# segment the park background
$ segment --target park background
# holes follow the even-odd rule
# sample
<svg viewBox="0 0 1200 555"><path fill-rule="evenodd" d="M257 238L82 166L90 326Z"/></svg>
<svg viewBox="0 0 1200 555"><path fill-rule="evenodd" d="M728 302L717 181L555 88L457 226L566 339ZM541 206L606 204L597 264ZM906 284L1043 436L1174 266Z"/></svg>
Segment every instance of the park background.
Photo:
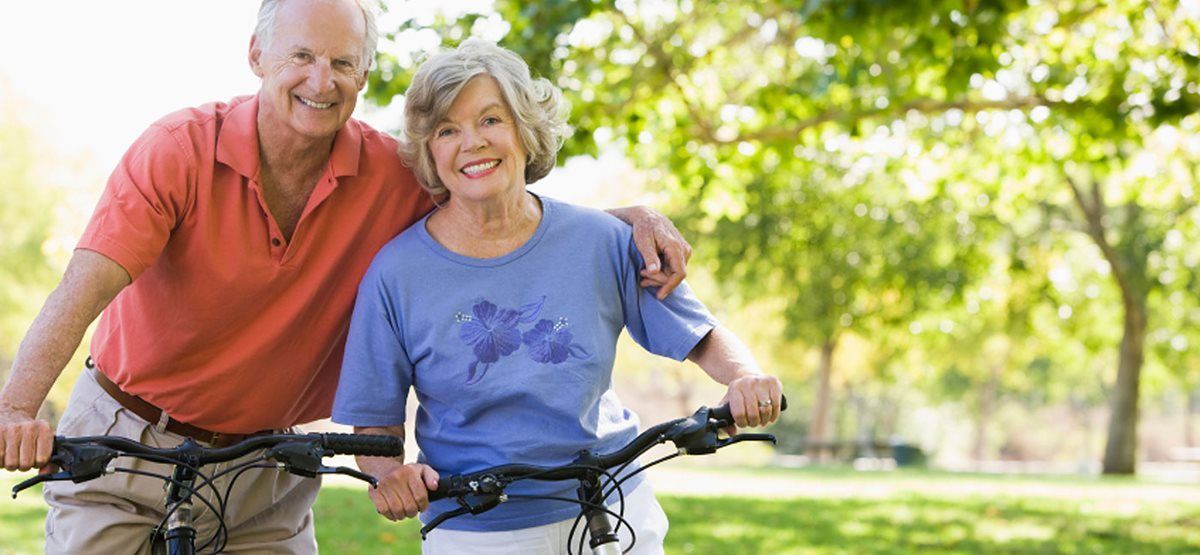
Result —
<svg viewBox="0 0 1200 555"><path fill-rule="evenodd" d="M1200 209L1196 209L1200 89L1200 6L1196 2L1084 1L659 1L386 2L379 20L384 39L359 117L395 133L412 67L426 51L475 35L502 42L566 91L575 130L554 173L534 188L545 194L599 207L646 203L673 217L696 247L688 279L724 323L748 340L765 368L782 377L792 407L774 429L781 448L732 450L656 473L674 527L669 552L1188 552L1200 544ZM128 2L60 1L9 6L0 26L0 365L4 374L27 326L61 273L109 172L126 147L150 122L175 109L256 91L245 57L257 1ZM618 390L647 424L688 413L722 394L696 367L648 357L626 342L619 357ZM334 552L415 546L413 528L376 522L362 494L331 486L318 507L322 544ZM41 500L30 494L0 505L0 553L37 551ZM50 419L60 411L86 347L43 409ZM722 503L696 502L697 495L724 495Z"/></svg>

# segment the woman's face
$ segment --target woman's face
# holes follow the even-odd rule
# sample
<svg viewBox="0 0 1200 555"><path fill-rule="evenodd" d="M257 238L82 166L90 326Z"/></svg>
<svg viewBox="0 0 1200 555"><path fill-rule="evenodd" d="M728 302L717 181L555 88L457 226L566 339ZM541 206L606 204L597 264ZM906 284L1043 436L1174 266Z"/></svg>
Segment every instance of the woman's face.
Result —
<svg viewBox="0 0 1200 555"><path fill-rule="evenodd" d="M479 75L469 81L454 101L444 119L436 125L429 143L438 176L451 193L451 198L463 201L486 201L524 190L526 184L524 174L527 156L517 135L516 123L495 79L486 75Z"/></svg>

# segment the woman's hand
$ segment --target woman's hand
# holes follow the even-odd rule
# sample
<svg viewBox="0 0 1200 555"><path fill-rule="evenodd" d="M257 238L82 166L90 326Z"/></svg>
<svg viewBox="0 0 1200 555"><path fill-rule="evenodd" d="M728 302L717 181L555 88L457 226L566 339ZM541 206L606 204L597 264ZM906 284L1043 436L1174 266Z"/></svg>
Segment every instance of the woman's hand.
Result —
<svg viewBox="0 0 1200 555"><path fill-rule="evenodd" d="M736 425L725 430L731 435L737 432L736 427L753 427L764 426L776 421L779 417L782 394L782 386L780 380L773 376L762 374L750 374L735 379L729 383L727 391L722 400L722 404L728 403Z"/></svg>
<svg viewBox="0 0 1200 555"><path fill-rule="evenodd" d="M377 475L378 487L369 489L368 493L378 513L392 521L415 517L429 507L428 492L438 488L438 473L431 467L418 463L413 463L396 466L381 476Z"/></svg>

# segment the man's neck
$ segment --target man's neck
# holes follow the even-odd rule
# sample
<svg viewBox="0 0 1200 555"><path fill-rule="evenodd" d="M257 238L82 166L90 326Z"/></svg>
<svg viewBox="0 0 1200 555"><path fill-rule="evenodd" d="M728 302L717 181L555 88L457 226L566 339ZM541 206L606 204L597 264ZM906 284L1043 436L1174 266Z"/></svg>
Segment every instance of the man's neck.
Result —
<svg viewBox="0 0 1200 555"><path fill-rule="evenodd" d="M289 129L274 129L260 118L258 128L259 153L260 157L260 173L269 172L278 175L310 175L327 164L330 158L334 136L316 139L301 136Z"/></svg>

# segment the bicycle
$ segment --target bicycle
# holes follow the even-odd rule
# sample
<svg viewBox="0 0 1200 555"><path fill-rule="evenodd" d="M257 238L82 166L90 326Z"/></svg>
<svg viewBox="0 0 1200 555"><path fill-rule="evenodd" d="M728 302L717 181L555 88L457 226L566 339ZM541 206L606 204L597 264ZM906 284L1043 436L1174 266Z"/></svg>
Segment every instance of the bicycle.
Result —
<svg viewBox="0 0 1200 555"><path fill-rule="evenodd" d="M653 466L682 455L705 455L742 441L776 441L772 434L749 433L720 438L717 431L734 423L728 404L715 408L701 407L691 416L658 424L645 430L624 447L608 455L598 455L583 449L572 463L554 467L514 464L502 465L466 474L440 477L437 490L428 492L430 502L453 497L460 507L435 516L421 530L422 539L447 520L469 514L480 514L512 499L530 498L543 499L539 496L506 495L505 490L511 483L522 480L579 480L578 499L555 497L549 499L579 504L581 509L568 535L568 555L575 555L571 545L581 522L586 521L586 532L579 535L578 553L583 554L584 540L590 536L588 543L593 555L616 555L631 550L636 543L636 535L624 517L624 494L620 485L633 476ZM668 442L674 443L677 452L658 459L621 478L616 478L634 461L653 447ZM621 549L617 532L623 526L629 529L631 541L628 547ZM618 494L617 511L610 510L603 502L614 493ZM781 400L780 409L785 410L787 406L786 397ZM609 515L616 518L618 524L613 528Z"/></svg>
<svg viewBox="0 0 1200 555"><path fill-rule="evenodd" d="M375 477L345 466L327 467L322 458L337 454L399 457L403 452L403 439L391 436L358 434L311 433L307 434L274 434L255 436L224 448L207 448L189 438L174 448L155 448L127 438L110 436L66 437L56 436L51 461L62 469L57 472L37 475L14 486L11 492L14 498L23 490L42 482L67 480L80 483L118 472L146 475L163 479L168 486L165 500L166 512L151 536L152 551L164 550L171 555L192 555L211 546L213 554L224 550L228 532L224 519L226 503L236 481L244 472L254 468L275 468L309 478L324 474L344 474L377 486ZM193 517L193 498L198 499L216 515L218 526L212 537L197 548ZM171 476L115 466L118 457L129 457L173 465ZM199 470L202 466L237 459L261 449L262 454L208 477ZM214 483L216 479L230 473L234 473L223 495ZM198 494L205 486L212 490L213 500Z"/></svg>

